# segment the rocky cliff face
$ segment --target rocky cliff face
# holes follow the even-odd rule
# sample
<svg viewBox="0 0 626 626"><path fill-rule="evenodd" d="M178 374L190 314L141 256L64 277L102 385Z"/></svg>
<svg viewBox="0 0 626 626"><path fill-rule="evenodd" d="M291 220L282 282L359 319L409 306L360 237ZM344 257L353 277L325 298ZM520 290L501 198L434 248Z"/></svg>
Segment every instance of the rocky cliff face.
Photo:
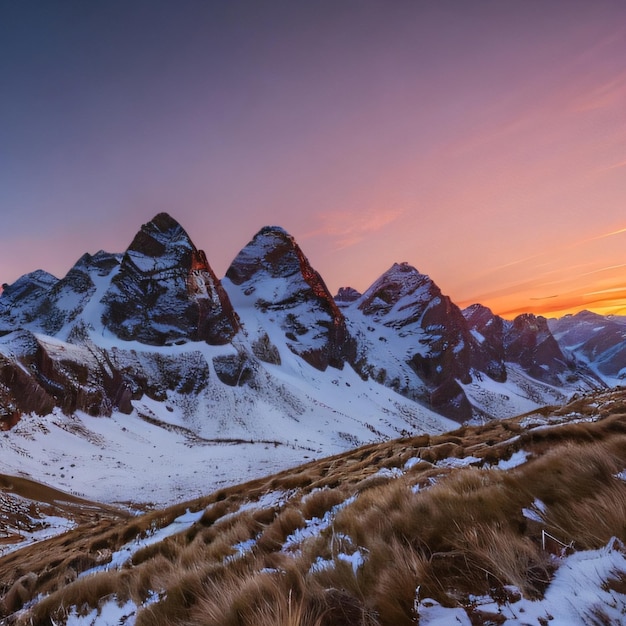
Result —
<svg viewBox="0 0 626 626"><path fill-rule="evenodd" d="M575 368L573 362L564 355L548 327L546 318L529 314L522 314L512 321L505 324L504 341L505 352L507 360L520 364L530 375L538 380L555 385L560 385L570 376L575 376L574 372Z"/></svg>
<svg viewBox="0 0 626 626"><path fill-rule="evenodd" d="M341 368L345 362L353 360L355 347L352 339L347 331L344 318L321 277L312 267L293 237L279 227L267 227L259 231L234 259L226 274L225 286L243 318L248 331L255 342L267 335L267 327L278 328L290 350L315 367L322 370L329 366Z"/></svg>
<svg viewBox="0 0 626 626"><path fill-rule="evenodd" d="M463 315L467 323L470 333L470 360L472 368L478 371L486 373L489 377L498 382L505 382L507 377L505 362L506 358L504 346L504 320L498 316L494 315L490 309L479 304L475 304L463 310Z"/></svg>
<svg viewBox="0 0 626 626"><path fill-rule="evenodd" d="M118 271L104 297L103 324L123 340L134 340L153 345L165 345L192 340L218 345L228 343L239 329L239 323L226 294L208 263L204 252L196 248L183 228L167 214L161 213L140 229L123 257Z"/></svg>
<svg viewBox="0 0 626 626"><path fill-rule="evenodd" d="M129 413L132 409L130 390L124 377L112 364L106 352L98 349L94 346L77 346L35 335L28 330L19 330L4 336L0 341L0 429L12 426L25 413L48 414L56 407L68 415L79 410L91 415L109 416L113 410Z"/></svg>

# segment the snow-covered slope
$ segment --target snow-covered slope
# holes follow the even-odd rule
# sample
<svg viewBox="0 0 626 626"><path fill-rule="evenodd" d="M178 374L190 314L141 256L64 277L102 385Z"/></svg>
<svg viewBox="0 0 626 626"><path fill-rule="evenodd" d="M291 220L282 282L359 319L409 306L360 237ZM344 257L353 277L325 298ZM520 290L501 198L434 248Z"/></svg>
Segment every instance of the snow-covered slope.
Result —
<svg viewBox="0 0 626 626"><path fill-rule="evenodd" d="M316 457L340 452L361 444L419 432L442 432L454 426L452 422L380 385L365 382L349 367L320 371L287 352L282 366L265 364L246 355L247 372L238 385L224 384L217 375L214 363L221 358L238 357L232 346L214 347L199 342L189 345L140 350L135 343L132 348L111 350L109 354L118 372L141 366L145 392L133 401L130 415L113 410L108 418L91 416L80 410L64 414L59 408L44 416L27 415L0 440L0 473L24 475L84 497L105 502L135 502L164 504L205 493L224 485L266 475ZM77 350L75 346L58 342L55 349Z"/></svg>
<svg viewBox="0 0 626 626"><path fill-rule="evenodd" d="M273 345L284 344L293 352L312 365L322 370L329 366L341 368L346 361L351 362L354 358L354 342L348 334L343 316L319 274L313 268L293 238L280 227L267 227L259 231L234 259L227 272L223 284L244 324L247 334L257 348L257 352L262 359L268 335L274 338Z"/></svg>
<svg viewBox="0 0 626 626"><path fill-rule="evenodd" d="M227 283L242 317L234 313L229 297L183 229L171 217L161 214L142 228L123 257L111 255L84 256L62 281L40 276L33 291L46 292L36 301L54 302L54 315L25 320L29 299L11 302L24 310L17 328L0 337L0 415L6 427L14 426L1 441L0 470L8 474L20 472L57 487L104 501L166 502L297 464L306 456L332 454L354 446L414 432L440 432L451 427L449 420L382 385L357 375L348 362L351 341L340 312L318 274L314 272L291 237L279 229L265 229L233 262ZM60 470L74 464L73 472Z"/></svg>
<svg viewBox="0 0 626 626"><path fill-rule="evenodd" d="M216 277L203 253L173 218L163 212L141 227L125 254L85 254L62 280L40 271L24 276L0 294L0 425L12 429L2 440L1 472L21 471L65 489L107 500L167 501L177 489L201 490L294 464L305 455L331 454L360 444L415 432L437 432L450 427L450 420L502 417L561 401L571 392L589 387L590 379L569 355L563 355L545 323L529 318L506 324L486 310L475 309L464 316L432 280L407 264L395 264L363 294L345 288L335 300L294 239L280 227L265 227L238 253L222 282ZM69 473L51 470L74 454L85 471ZM233 454L234 443L250 448ZM152 469L160 471L157 488Z"/></svg>

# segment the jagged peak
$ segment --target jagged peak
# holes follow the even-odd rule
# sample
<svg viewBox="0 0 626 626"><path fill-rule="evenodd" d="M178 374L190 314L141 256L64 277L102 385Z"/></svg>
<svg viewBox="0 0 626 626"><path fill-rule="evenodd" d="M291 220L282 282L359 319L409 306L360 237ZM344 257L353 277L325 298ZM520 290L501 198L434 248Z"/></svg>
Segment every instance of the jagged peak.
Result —
<svg viewBox="0 0 626 626"><path fill-rule="evenodd" d="M353 288L348 286L349 287L340 287L334 299L340 303L350 303L355 301L359 299L362 295L359 291Z"/></svg>
<svg viewBox="0 0 626 626"><path fill-rule="evenodd" d="M532 313L523 313L513 318L513 324L517 326L532 325L547 325L547 319L543 316Z"/></svg>
<svg viewBox="0 0 626 626"><path fill-rule="evenodd" d="M178 221L166 212L160 212L146 224L146 226L153 225L157 229L164 232L165 231L181 227Z"/></svg>
<svg viewBox="0 0 626 626"><path fill-rule="evenodd" d="M293 241L293 237L282 227L274 225L268 225L261 228L257 233L255 237L271 234L285 237Z"/></svg>
<svg viewBox="0 0 626 626"><path fill-rule="evenodd" d="M412 295L418 290L423 288L440 293L439 289L429 276L421 273L413 266L405 262L400 263L395 263L374 282L365 292L362 297L365 302L374 297L380 297L384 294L383 300L388 304L393 304L405 296Z"/></svg>
<svg viewBox="0 0 626 626"><path fill-rule="evenodd" d="M140 253L149 256L161 256L165 250L172 245L181 246L189 249L194 250L195 246L185 229L173 218L167 213L163 212L158 214L150 221L142 225L140 229L129 246L128 251Z"/></svg>
<svg viewBox="0 0 626 626"><path fill-rule="evenodd" d="M14 287L16 288L27 283L34 283L43 286L47 285L51 286L59 280L56 276L42 269L38 269L21 276L11 284L3 284L2 287L4 291Z"/></svg>
<svg viewBox="0 0 626 626"><path fill-rule="evenodd" d="M290 276L302 270L303 264L308 267L308 262L300 249L293 236L280 226L266 226L261 228L239 253L232 262L226 273L226 277L235 284L241 284L260 274L265 274L275 278Z"/></svg>
<svg viewBox="0 0 626 626"><path fill-rule="evenodd" d="M486 306L479 303L475 303L465 308L461 311L464 318L469 322L480 319L490 319L500 317L493 313L492 309Z"/></svg>
<svg viewBox="0 0 626 626"><path fill-rule="evenodd" d="M376 283L387 282L400 282L405 283L409 286L414 284L416 281L423 283L424 281L433 282L429 276L420 272L417 268L407 262L403 262L399 263L395 263L386 271L380 276Z"/></svg>

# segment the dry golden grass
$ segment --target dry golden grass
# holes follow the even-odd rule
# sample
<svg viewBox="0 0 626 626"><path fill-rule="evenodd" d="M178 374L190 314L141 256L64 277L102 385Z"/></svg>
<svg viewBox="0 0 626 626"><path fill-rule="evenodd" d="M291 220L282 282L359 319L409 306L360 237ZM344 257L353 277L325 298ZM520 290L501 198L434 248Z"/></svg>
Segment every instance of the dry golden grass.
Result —
<svg viewBox="0 0 626 626"><path fill-rule="evenodd" d="M508 585L515 585L527 598L541 597L554 568L553 554L542 543L543 530L576 549L597 548L614 536L626 541L626 483L615 475L626 468L626 394L611 393L591 399L577 399L571 407L474 427L465 426L445 435L414 437L370 446L308 464L297 470L226 489L201 499L131 519L103 519L32 548L0 558L1 596L19 576L33 571L38 575L36 592L45 596L22 616L25 624L50 626L50 616L59 624L71 606L85 612L105 597L130 598L139 606L156 591L164 597L138 611L136 625L253 626L392 626L416 624L416 600L429 596L447 606L466 605L470 593L506 597ZM186 509L205 511L201 519L188 530L137 551L125 567L72 581L64 576L70 567L77 575L125 543L170 523ZM566 420L576 411L581 418L596 417L597 421L548 425L540 429L524 425L526 418ZM487 467L522 449L528 454L528 462L507 472ZM448 456L460 458L471 455L483 460L485 467L448 468L435 464ZM253 502L271 490L285 494L281 504L239 508L243 503ZM377 473L382 468L402 468L411 457L423 459L398 477ZM543 522L528 520L522 511L541 501ZM304 530L301 541L286 551L285 540L298 529ZM610 584L622 588L625 574L616 573Z"/></svg>

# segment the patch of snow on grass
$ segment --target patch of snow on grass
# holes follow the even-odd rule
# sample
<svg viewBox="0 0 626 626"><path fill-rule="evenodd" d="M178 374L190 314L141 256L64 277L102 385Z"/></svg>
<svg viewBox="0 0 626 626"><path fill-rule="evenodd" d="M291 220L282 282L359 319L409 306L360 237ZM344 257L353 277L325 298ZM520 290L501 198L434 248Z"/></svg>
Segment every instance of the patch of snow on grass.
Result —
<svg viewBox="0 0 626 626"><path fill-rule="evenodd" d="M460 458L450 457L435 462L435 465L439 468L451 468L453 469L466 467L477 463L481 463L482 459L472 456L466 456L468 457Z"/></svg>
<svg viewBox="0 0 626 626"><path fill-rule="evenodd" d="M534 521L542 523L545 521L546 507L545 503L538 499L535 499L530 508L522 508L522 513L525 518Z"/></svg>
<svg viewBox="0 0 626 626"><path fill-rule="evenodd" d="M357 496L355 495L348 498L344 501L336 505L326 512L322 518L314 517L305 521L305 527L296 529L292 534L287 537L283 546L282 551L287 552L296 550L299 545L307 538L320 535L325 530L330 527L338 511L339 511L355 501Z"/></svg>
<svg viewBox="0 0 626 626"><path fill-rule="evenodd" d="M134 626L136 614L138 607L131 599L120 606L115 598L111 598L104 603L99 609L94 609L86 615L82 616L77 614L76 607L72 607L67 619L66 626Z"/></svg>
<svg viewBox="0 0 626 626"><path fill-rule="evenodd" d="M460 608L452 608L444 607L434 600L430 598L426 598L419 603L417 607L417 611L419 618L419 622L420 626L471 626L471 622L465 611Z"/></svg>
<svg viewBox="0 0 626 626"><path fill-rule="evenodd" d="M408 470L415 466L416 465L422 461L419 457L410 457L406 462L404 466L404 470Z"/></svg>
<svg viewBox="0 0 626 626"><path fill-rule="evenodd" d="M142 539L135 539L121 547L119 550L113 553L111 559L108 563L94 567L81 573L78 578L81 578L97 572L121 567L130 560L137 551L152 544L158 543L171 536L188 529L202 517L204 510L193 513L187 510L186 513L178 517L169 525L158 530Z"/></svg>
<svg viewBox="0 0 626 626"><path fill-rule="evenodd" d="M242 541L232 546L236 553L229 556L224 559L224 563L229 563L238 559L242 558L252 550L257 543L257 539L247 539L249 540Z"/></svg>
<svg viewBox="0 0 626 626"><path fill-rule="evenodd" d="M509 626L585 626L591 624L626 624L626 595L611 588L610 581L626 574L626 548L619 540L613 539L602 549L577 552L561 560L560 565L543 598L536 601L525 599L503 605L485 598L481 600L480 610L498 615L498 624ZM431 600L423 600L418 606L420 626L440 626L457 624L470 625L470 621L465 611L459 608L446 608Z"/></svg>
<svg viewBox="0 0 626 626"><path fill-rule="evenodd" d="M399 468L396 467L390 468L383 467L376 472L373 476L379 476L389 478L398 478L402 476L404 472Z"/></svg>
<svg viewBox="0 0 626 626"><path fill-rule="evenodd" d="M354 553L350 554L343 553L339 553L337 556L338 559L351 565L354 573L356 575L359 568L364 564L365 560L360 550L356 550Z"/></svg>
<svg viewBox="0 0 626 626"><path fill-rule="evenodd" d="M365 563L365 559L360 550L356 550L354 553L350 554L343 552L338 553L336 559L346 563L350 565L355 575L357 574L359 568ZM325 559L319 556L309 569L309 573L314 573L323 571L333 569L335 565L335 559Z"/></svg>
<svg viewBox="0 0 626 626"><path fill-rule="evenodd" d="M519 466L525 463L528 459L528 453L523 450L519 450L514 452L508 460L500 460L497 464L492 466L495 469L504 470L508 470Z"/></svg>

